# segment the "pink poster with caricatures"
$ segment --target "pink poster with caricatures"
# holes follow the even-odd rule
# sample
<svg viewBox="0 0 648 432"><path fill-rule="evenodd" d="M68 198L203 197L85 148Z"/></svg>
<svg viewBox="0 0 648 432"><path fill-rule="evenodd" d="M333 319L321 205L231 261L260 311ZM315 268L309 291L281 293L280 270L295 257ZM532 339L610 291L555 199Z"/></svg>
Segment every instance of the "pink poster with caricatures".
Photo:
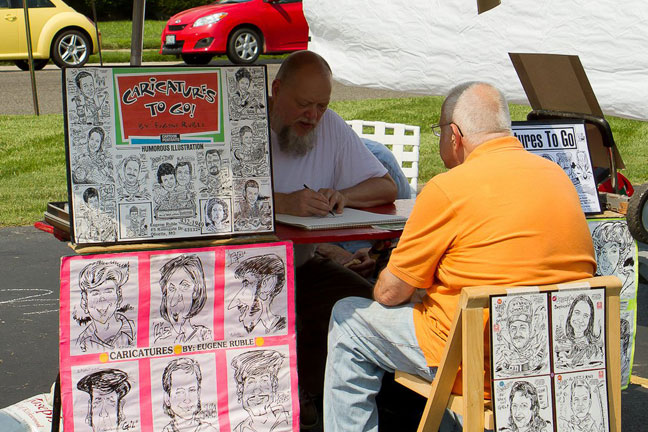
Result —
<svg viewBox="0 0 648 432"><path fill-rule="evenodd" d="M297 390L293 250L290 241L261 244L64 257L61 264L60 355L62 408L65 432L149 431L156 432L216 432L269 430L278 431L299 431L299 407Z"/></svg>

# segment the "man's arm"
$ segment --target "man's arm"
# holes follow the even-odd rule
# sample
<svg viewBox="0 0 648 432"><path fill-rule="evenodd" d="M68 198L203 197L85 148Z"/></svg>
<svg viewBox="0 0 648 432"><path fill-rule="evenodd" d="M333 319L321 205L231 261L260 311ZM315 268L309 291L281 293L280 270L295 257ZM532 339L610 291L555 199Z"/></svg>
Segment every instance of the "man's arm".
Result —
<svg viewBox="0 0 648 432"><path fill-rule="evenodd" d="M386 174L382 177L374 177L361 182L354 186L340 191L346 197L346 206L359 208L366 207L370 207L393 202L396 198L398 191L396 184L389 174Z"/></svg>
<svg viewBox="0 0 648 432"><path fill-rule="evenodd" d="M381 273L374 287L373 296L376 301L386 306L395 306L409 301L416 288L397 277L386 268Z"/></svg>
<svg viewBox="0 0 648 432"><path fill-rule="evenodd" d="M397 186L388 173L381 177L376 177L365 180L352 187L339 191L333 189L325 188L315 191L304 188L288 194L282 193L274 193L274 201L276 213L304 216L326 216L331 209L341 214L344 207L369 207L393 202L397 194Z"/></svg>

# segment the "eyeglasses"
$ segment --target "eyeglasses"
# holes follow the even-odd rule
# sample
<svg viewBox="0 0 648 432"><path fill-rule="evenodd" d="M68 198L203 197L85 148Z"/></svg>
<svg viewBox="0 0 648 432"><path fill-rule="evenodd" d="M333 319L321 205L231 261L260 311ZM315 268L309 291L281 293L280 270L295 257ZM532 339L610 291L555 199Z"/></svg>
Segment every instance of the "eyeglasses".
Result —
<svg viewBox="0 0 648 432"><path fill-rule="evenodd" d="M441 127L446 126L452 124L454 124L457 128L461 137L463 137L463 134L460 128L456 123L452 122L447 122L449 123L438 124L434 124L430 126L434 135L438 137L441 137Z"/></svg>

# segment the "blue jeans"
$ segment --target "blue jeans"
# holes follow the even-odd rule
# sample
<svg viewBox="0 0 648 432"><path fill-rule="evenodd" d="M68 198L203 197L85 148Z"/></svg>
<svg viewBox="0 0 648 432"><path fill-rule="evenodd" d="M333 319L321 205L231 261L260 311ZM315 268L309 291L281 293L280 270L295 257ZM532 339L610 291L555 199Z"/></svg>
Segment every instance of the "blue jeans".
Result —
<svg viewBox="0 0 648 432"><path fill-rule="evenodd" d="M356 297L348 297L337 302L333 309L329 326L328 349L324 389L324 431L332 432L378 431L378 415L375 398L380 389L385 371L392 372L399 370L420 376L430 381L434 379L437 367L428 367L423 353L419 347L415 332L413 320L413 303L394 307L387 307L368 299ZM445 415L440 430L455 430L455 421L449 415Z"/></svg>

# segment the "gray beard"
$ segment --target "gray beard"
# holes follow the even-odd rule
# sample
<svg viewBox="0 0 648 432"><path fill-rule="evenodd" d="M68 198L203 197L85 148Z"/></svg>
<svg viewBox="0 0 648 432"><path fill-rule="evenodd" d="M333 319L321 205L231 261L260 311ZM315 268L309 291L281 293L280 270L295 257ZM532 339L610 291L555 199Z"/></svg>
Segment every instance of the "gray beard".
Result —
<svg viewBox="0 0 648 432"><path fill-rule="evenodd" d="M280 150L292 156L300 157L305 155L311 151L315 146L316 143L315 138L315 129L312 130L304 136L297 135L291 127L286 125L282 125L278 133L277 132L279 146Z"/></svg>

